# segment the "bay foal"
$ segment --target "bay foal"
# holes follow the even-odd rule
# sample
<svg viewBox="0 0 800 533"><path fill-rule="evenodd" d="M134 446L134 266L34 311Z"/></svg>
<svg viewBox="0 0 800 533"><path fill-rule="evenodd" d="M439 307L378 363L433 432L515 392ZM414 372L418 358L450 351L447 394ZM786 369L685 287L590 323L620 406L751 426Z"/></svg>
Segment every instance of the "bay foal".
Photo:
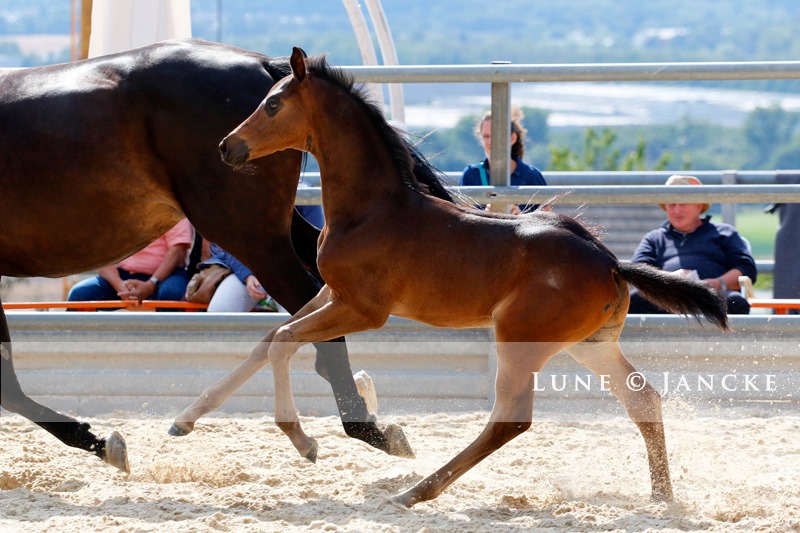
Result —
<svg viewBox="0 0 800 533"><path fill-rule="evenodd" d="M367 103L352 81L319 57L307 59L301 49L295 48L290 59L292 74L276 84L256 111L220 144L224 161L235 166L289 147L310 152L319 160L327 225L321 235L317 265L326 282L319 294L283 325L270 334L261 355L274 365L276 421L304 457L315 458L317 444L300 427L290 385L289 360L301 345L382 326L391 314L445 327L494 327L497 343L496 399L487 425L474 442L443 467L396 498L406 506L432 499L490 453L531 427L534 376L554 354L564 349L596 374L609 376L611 388L641 431L647 450L654 499L671 500L672 496L659 394L650 386L634 391L626 386L626 377L635 370L622 354L618 341L629 303L628 283L635 285L646 298L674 312L704 316L722 328L727 328L724 301L708 286L641 265L622 263L577 221L562 215L538 212L520 216L493 214L435 199L413 178L411 158L400 135L385 121L379 108Z"/></svg>

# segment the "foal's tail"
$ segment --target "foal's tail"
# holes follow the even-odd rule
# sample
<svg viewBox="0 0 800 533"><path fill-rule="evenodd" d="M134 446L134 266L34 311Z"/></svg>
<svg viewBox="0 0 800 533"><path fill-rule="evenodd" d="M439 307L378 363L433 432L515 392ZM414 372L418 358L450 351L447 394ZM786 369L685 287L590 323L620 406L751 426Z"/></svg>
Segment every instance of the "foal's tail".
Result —
<svg viewBox="0 0 800 533"><path fill-rule="evenodd" d="M673 313L691 315L699 321L701 315L721 329L728 330L726 307L726 300L719 293L703 282L663 271L642 263L618 262L617 269L622 278L637 288L639 292L645 299L662 308Z"/></svg>

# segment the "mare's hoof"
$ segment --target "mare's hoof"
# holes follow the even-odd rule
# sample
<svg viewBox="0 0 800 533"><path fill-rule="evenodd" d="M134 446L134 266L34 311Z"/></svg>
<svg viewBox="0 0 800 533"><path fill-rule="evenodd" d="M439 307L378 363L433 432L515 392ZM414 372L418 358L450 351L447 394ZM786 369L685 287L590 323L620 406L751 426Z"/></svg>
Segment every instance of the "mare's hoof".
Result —
<svg viewBox="0 0 800 533"><path fill-rule="evenodd" d="M388 453L395 456L407 458L415 458L415 455L402 429L399 425L393 423L388 425L383 432L389 445Z"/></svg>
<svg viewBox="0 0 800 533"><path fill-rule="evenodd" d="M368 413L373 416L377 415L378 407L378 402L377 395L374 383L371 377L363 370L361 370L353 375L354 381L356 385L358 394L364 399Z"/></svg>
<svg viewBox="0 0 800 533"><path fill-rule="evenodd" d="M192 432L194 427L194 423L190 422L181 422L175 421L168 431L168 434L172 436L185 436Z"/></svg>
<svg viewBox="0 0 800 533"><path fill-rule="evenodd" d="M310 449L305 453L301 453L302 456L311 462L315 464L317 459L318 450L318 446L317 442L314 438L310 438L312 444Z"/></svg>
<svg viewBox="0 0 800 533"><path fill-rule="evenodd" d="M127 454L127 447L124 437L117 431L113 431L105 438L104 457L104 461L110 465L115 467L129 475L130 473L130 467Z"/></svg>

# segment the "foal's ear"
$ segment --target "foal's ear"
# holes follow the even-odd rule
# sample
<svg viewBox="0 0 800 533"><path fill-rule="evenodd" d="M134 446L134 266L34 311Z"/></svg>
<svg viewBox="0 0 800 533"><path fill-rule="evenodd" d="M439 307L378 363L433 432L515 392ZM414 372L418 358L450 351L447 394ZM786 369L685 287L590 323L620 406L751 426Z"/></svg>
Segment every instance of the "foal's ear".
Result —
<svg viewBox="0 0 800 533"><path fill-rule="evenodd" d="M305 77L307 68L305 62L306 54L300 47L293 47L292 54L290 60L290 65L294 76L298 81L302 81Z"/></svg>

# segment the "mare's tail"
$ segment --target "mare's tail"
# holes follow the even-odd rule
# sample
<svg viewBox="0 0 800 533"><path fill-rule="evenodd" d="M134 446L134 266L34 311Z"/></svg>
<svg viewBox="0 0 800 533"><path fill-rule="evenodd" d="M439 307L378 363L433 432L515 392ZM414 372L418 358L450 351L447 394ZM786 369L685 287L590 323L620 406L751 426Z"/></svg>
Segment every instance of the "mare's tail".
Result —
<svg viewBox="0 0 800 533"><path fill-rule="evenodd" d="M678 275L662 271L648 265L640 263L618 262L617 269L622 278L638 289L639 293L646 299L656 305L672 313L692 315L699 321L701 315L724 331L728 329L725 298L705 283Z"/></svg>

